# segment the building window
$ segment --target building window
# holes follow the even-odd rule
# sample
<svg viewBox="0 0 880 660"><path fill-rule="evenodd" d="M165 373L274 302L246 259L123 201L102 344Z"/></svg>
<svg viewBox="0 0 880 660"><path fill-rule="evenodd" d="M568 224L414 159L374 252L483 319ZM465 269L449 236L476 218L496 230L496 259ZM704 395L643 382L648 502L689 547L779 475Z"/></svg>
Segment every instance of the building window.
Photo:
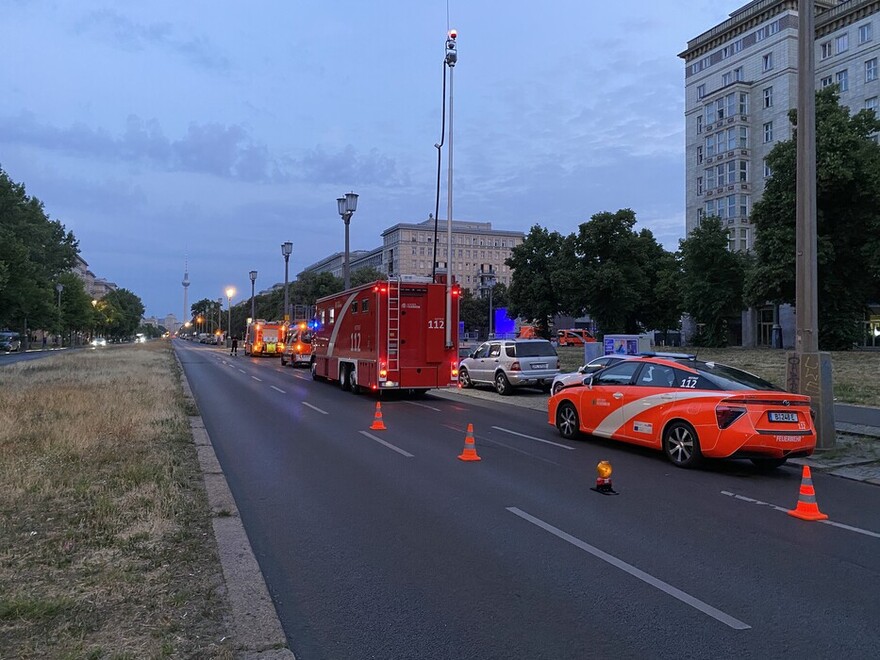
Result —
<svg viewBox="0 0 880 660"><path fill-rule="evenodd" d="M705 214L705 210L702 208L698 208L697 211L697 221L698 227L702 222L704 218Z"/></svg>
<svg viewBox="0 0 880 660"><path fill-rule="evenodd" d="M735 81L739 82L744 80L743 67L737 67L733 72L733 77Z"/></svg>
<svg viewBox="0 0 880 660"><path fill-rule="evenodd" d="M836 81L839 87L839 92L844 92L848 91L848 70L845 69L836 73Z"/></svg>
<svg viewBox="0 0 880 660"><path fill-rule="evenodd" d="M773 122L771 121L763 124L763 142L766 143L772 142L773 138Z"/></svg>
<svg viewBox="0 0 880 660"><path fill-rule="evenodd" d="M727 162L726 166L727 174L727 184L729 185L735 183L736 179L737 162L733 160Z"/></svg>
<svg viewBox="0 0 880 660"><path fill-rule="evenodd" d="M722 87L729 85L732 83L732 72L726 72L722 74Z"/></svg>
<svg viewBox="0 0 880 660"><path fill-rule="evenodd" d="M770 35L777 34L780 29L780 21L778 20L771 23L768 27L768 34Z"/></svg>
<svg viewBox="0 0 880 660"><path fill-rule="evenodd" d="M749 126L739 126L739 144L740 148L744 149L748 148L749 144Z"/></svg>
<svg viewBox="0 0 880 660"><path fill-rule="evenodd" d="M743 218L747 218L749 214L749 205L750 199L748 195L739 195L739 215Z"/></svg>
<svg viewBox="0 0 880 660"><path fill-rule="evenodd" d="M864 106L866 110L873 110L876 114L878 111L878 97L874 96L866 99Z"/></svg>
<svg viewBox="0 0 880 660"><path fill-rule="evenodd" d="M748 161L742 160L739 163L739 182L748 182Z"/></svg>
<svg viewBox="0 0 880 660"><path fill-rule="evenodd" d="M772 176L772 171L768 163L768 161L765 157L762 162L763 166L763 176L765 179Z"/></svg>
<svg viewBox="0 0 880 660"><path fill-rule="evenodd" d="M835 39L835 53L838 54L848 51L848 34L844 33Z"/></svg>
<svg viewBox="0 0 880 660"><path fill-rule="evenodd" d="M703 152L703 147L698 145L697 150L697 164L702 164L704 159Z"/></svg>
<svg viewBox="0 0 880 660"><path fill-rule="evenodd" d="M756 41L760 41L764 40L767 36L767 28L765 27L761 27L763 28L759 28L756 32Z"/></svg>
<svg viewBox="0 0 880 660"><path fill-rule="evenodd" d="M704 106L705 121L707 125L711 125L716 119L715 103L709 103Z"/></svg>
<svg viewBox="0 0 880 660"><path fill-rule="evenodd" d="M821 78L820 85L823 88L830 86L832 83L832 78L831 76L828 76Z"/></svg>
<svg viewBox="0 0 880 660"><path fill-rule="evenodd" d="M871 23L868 23L859 27L859 43L863 44L872 40L872 27Z"/></svg>
<svg viewBox="0 0 880 660"><path fill-rule="evenodd" d="M706 138L706 157L713 157L715 154L715 137L716 136L712 135Z"/></svg>
<svg viewBox="0 0 880 660"><path fill-rule="evenodd" d="M769 71L773 69L773 53L771 52L766 54L762 58L762 71L765 72Z"/></svg>
<svg viewBox="0 0 880 660"><path fill-rule="evenodd" d="M735 149L737 145L737 130L732 127L727 129L727 150L731 151Z"/></svg>
<svg viewBox="0 0 880 660"><path fill-rule="evenodd" d="M747 115L749 111L749 96L747 92L743 92L739 94L739 113L742 115Z"/></svg>
<svg viewBox="0 0 880 660"><path fill-rule="evenodd" d="M712 191L716 186L715 168L711 167L705 170L707 190Z"/></svg>
<svg viewBox="0 0 880 660"><path fill-rule="evenodd" d="M868 82L876 80L878 76L877 73L877 58L875 57L865 62L865 82Z"/></svg>
<svg viewBox="0 0 880 660"><path fill-rule="evenodd" d="M703 128L703 116L699 114L696 118L696 122L697 124L696 129L698 134L702 132Z"/></svg>
<svg viewBox="0 0 880 660"><path fill-rule="evenodd" d="M698 99L701 99L705 97L705 84L701 84L697 86L697 93Z"/></svg>
<svg viewBox="0 0 880 660"><path fill-rule="evenodd" d="M697 177L697 193L698 195L702 195L704 191L703 186L703 177Z"/></svg>
<svg viewBox="0 0 880 660"><path fill-rule="evenodd" d="M773 105L773 90L772 86L763 90L763 94L764 108L771 108Z"/></svg>
<svg viewBox="0 0 880 660"><path fill-rule="evenodd" d="M734 53L738 53L742 51L743 47L743 43L742 39L738 40L733 43L733 51Z"/></svg>
<svg viewBox="0 0 880 660"><path fill-rule="evenodd" d="M826 59L832 56L833 52L832 43L831 40L821 43L821 58Z"/></svg>

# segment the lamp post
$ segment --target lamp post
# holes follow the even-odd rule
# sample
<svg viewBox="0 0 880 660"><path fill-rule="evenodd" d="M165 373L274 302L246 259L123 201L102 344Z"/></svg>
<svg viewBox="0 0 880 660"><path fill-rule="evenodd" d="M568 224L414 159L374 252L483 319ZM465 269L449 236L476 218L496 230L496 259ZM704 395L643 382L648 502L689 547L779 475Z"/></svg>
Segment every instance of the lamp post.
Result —
<svg viewBox="0 0 880 660"><path fill-rule="evenodd" d="M344 290L350 289L349 242L349 227L352 214L356 211L358 195L352 192L348 192L343 197L337 198L338 211L345 225L345 240L344 263Z"/></svg>
<svg viewBox="0 0 880 660"><path fill-rule="evenodd" d="M288 241L281 245L281 249L285 264L284 295L284 306L283 319L286 323L290 321L289 308L288 274L289 258L292 252L293 246L292 242Z"/></svg>
<svg viewBox="0 0 880 660"><path fill-rule="evenodd" d="M492 339L493 335L493 289L496 283L496 279L492 264L481 264L479 275L481 293L488 292L489 304L488 339Z"/></svg>
<svg viewBox="0 0 880 660"><path fill-rule="evenodd" d="M227 298L228 314L227 342L227 347L231 347L231 337L232 333L231 320L231 297L235 294L235 289L232 287L226 287L225 293Z"/></svg>
<svg viewBox="0 0 880 660"><path fill-rule="evenodd" d="M453 78L454 68L457 62L457 31L453 29L448 32L446 43L446 52L445 63L449 71L449 111L447 195L447 257L445 334L446 348L452 347L452 288L453 284L452 263L453 189Z"/></svg>
<svg viewBox="0 0 880 660"><path fill-rule="evenodd" d="M58 320L59 324L59 336L60 336L62 320L61 309L61 295L64 288L63 284L57 283L55 286L57 293ZM62 343L63 345L63 338Z"/></svg>
<svg viewBox="0 0 880 660"><path fill-rule="evenodd" d="M252 287L251 300L251 317L252 323L255 319L255 302L254 297L255 285L255 281L257 277L257 270L253 270L249 272L249 276L251 283Z"/></svg>

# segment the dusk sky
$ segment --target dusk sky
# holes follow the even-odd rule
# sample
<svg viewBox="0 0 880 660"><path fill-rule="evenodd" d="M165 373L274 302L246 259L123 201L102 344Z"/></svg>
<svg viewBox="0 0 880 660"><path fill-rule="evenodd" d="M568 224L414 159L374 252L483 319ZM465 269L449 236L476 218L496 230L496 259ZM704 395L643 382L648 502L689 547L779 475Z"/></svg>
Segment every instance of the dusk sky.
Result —
<svg viewBox="0 0 880 660"><path fill-rule="evenodd" d="M434 210L447 14L447 0L171 1L132 2L0 0L0 167L44 203L47 214L75 234L92 272L140 295L148 316L183 315L182 277L188 261L190 301L221 297L228 284L239 290L232 303L250 297L249 270L258 270L257 292L285 279L280 243L293 241L290 279L308 265L345 247L336 198L351 189L361 197L351 224L351 250L378 248L383 230L399 222L420 222ZM497 229L528 231L535 223L568 235L595 213L629 207L666 248L675 249L684 233L684 63L677 56L693 38L720 22L746 2L619 0L615 2L449 0L449 26L458 30L459 60L454 73L454 220L488 221ZM445 149L440 217L446 219Z"/></svg>

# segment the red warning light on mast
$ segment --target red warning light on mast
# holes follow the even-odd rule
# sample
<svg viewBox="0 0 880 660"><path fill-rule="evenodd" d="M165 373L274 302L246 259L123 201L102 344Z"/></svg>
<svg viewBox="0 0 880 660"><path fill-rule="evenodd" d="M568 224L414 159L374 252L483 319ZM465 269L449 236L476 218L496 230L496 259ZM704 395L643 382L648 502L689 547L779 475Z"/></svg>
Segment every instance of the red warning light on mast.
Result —
<svg viewBox="0 0 880 660"><path fill-rule="evenodd" d="M449 32L449 38L453 39L454 41L457 37L457 30L453 29L452 28Z"/></svg>

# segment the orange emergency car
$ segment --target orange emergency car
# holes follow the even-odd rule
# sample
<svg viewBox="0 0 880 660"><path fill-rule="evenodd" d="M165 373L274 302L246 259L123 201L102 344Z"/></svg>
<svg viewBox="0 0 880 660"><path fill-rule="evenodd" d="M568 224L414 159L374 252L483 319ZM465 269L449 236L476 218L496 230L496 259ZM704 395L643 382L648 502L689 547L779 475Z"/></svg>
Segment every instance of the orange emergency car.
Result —
<svg viewBox="0 0 880 660"><path fill-rule="evenodd" d="M633 357L584 377L584 387L567 387L549 399L548 419L563 437L570 439L584 433L662 450L674 465L685 468L697 466L703 458L748 458L758 467L771 469L784 464L788 458L810 456L817 445L809 396L787 392L752 374L719 363L697 361L690 356L646 355Z"/></svg>

